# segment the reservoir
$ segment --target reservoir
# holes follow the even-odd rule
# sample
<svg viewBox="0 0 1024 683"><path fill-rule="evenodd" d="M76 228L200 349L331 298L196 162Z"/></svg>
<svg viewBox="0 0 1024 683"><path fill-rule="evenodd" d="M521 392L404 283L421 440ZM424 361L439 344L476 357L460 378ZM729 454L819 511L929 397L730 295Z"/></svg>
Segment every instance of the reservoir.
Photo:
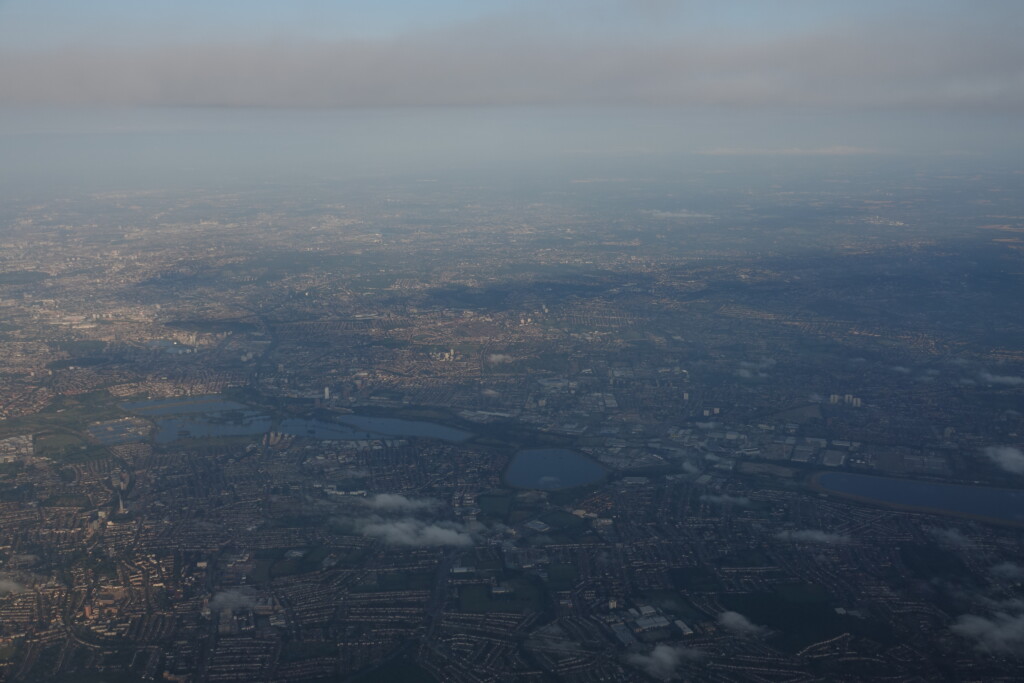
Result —
<svg viewBox="0 0 1024 683"><path fill-rule="evenodd" d="M207 417L184 417L164 418L156 421L157 429L154 438L155 442L161 444L169 443L181 438L204 438L258 435L270 431L273 421L269 416L245 412L240 419L230 420Z"/></svg>
<svg viewBox="0 0 1024 683"><path fill-rule="evenodd" d="M602 480L606 474L605 468L585 455L565 449L534 449L521 451L515 454L505 473L504 479L510 486L527 489L558 490L594 483Z"/></svg>
<svg viewBox="0 0 1024 683"><path fill-rule="evenodd" d="M925 509L936 512L982 517L1015 523L1024 523L1024 490L1016 490L979 486L940 483L839 472L828 472L818 476L815 481L825 491L854 497L877 503Z"/></svg>
<svg viewBox="0 0 1024 683"><path fill-rule="evenodd" d="M216 395L139 401L125 403L120 406L128 412L156 419L157 431L154 438L157 443L168 443L180 438L193 438L239 436L253 436L273 431L296 436L324 440L370 440L405 437L428 438L461 443L474 435L470 432L430 422L349 414L337 417L337 422L291 418L282 420L275 428L275 420L270 416L256 412L241 404Z"/></svg>
<svg viewBox="0 0 1024 683"><path fill-rule="evenodd" d="M377 434L379 439L381 435L389 436L431 438L454 442L461 442L473 435L465 431L429 422L404 420L405 419L371 417L355 415L345 415L336 419L341 422L362 431ZM368 438L364 436L359 438Z"/></svg>
<svg viewBox="0 0 1024 683"><path fill-rule="evenodd" d="M463 441L470 437L471 433L437 424L396 419L374 418L350 415L343 418L343 423L338 423L312 419L289 418L276 423L272 416L248 411L214 412L204 415L178 415L174 417L163 417L156 420L157 429L154 437L155 443L166 444L182 438L197 438L255 436L273 431L298 437L329 441L344 441L373 440L408 437L434 438L449 441Z"/></svg>

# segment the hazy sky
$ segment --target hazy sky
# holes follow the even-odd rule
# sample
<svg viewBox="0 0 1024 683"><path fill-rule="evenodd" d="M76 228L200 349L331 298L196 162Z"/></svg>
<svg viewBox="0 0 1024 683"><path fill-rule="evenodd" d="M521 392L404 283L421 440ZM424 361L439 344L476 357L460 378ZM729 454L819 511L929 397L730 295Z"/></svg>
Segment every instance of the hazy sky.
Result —
<svg viewBox="0 0 1024 683"><path fill-rule="evenodd" d="M325 0L0 0L0 156L0 184L25 174L45 180L60 172L130 173L160 156L172 169L188 172L275 163L280 168L400 167L407 162L444 166L491 160L583 155L673 154L844 157L878 154L1013 155L1024 151L1018 124L1024 111L1024 0L462 0L346 2Z"/></svg>
<svg viewBox="0 0 1024 683"><path fill-rule="evenodd" d="M16 103L272 106L337 106L562 104L709 104L736 106L903 107L1014 109L1024 108L1024 4L1018 0L729 0L463 0L346 2L306 0L114 0L79 2L64 0L6 0L0 6L0 98Z"/></svg>

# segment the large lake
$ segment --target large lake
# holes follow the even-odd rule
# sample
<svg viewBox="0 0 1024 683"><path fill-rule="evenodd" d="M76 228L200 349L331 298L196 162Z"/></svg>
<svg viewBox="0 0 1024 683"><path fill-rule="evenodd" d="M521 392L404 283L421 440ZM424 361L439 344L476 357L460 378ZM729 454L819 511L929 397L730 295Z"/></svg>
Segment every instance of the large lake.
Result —
<svg viewBox="0 0 1024 683"><path fill-rule="evenodd" d="M530 489L557 490L594 483L603 479L607 472L605 468L585 455L565 449L534 449L521 451L515 454L505 473L505 482L514 487Z"/></svg>
<svg viewBox="0 0 1024 683"><path fill-rule="evenodd" d="M922 508L956 514L977 516L1024 524L1024 491L978 486L939 483L838 472L828 472L818 476L816 481L826 491L854 496L881 503Z"/></svg>
<svg viewBox="0 0 1024 683"><path fill-rule="evenodd" d="M291 418L276 424L271 416L249 410L243 405L215 397L201 397L196 399L180 399L138 402L123 404L125 409L135 413L156 418L157 429L154 439L157 443L168 443L181 438L203 438L237 436L254 436L273 431L296 436L321 440L351 441L406 437L432 438L460 443L473 435L469 432L429 422L355 415L346 415L338 418L338 422Z"/></svg>
<svg viewBox="0 0 1024 683"><path fill-rule="evenodd" d="M231 420L214 415L210 417L182 417L164 418L156 420L157 430L154 437L156 443L168 443L181 438L203 438L256 435L269 432L274 422L269 416L251 413L243 413L239 419Z"/></svg>
<svg viewBox="0 0 1024 683"><path fill-rule="evenodd" d="M338 421L364 431L386 436L403 436L433 438L449 441L458 442L468 439L473 434L469 432L424 421L414 421L392 418L384 418L353 415L347 415L336 418Z"/></svg>
<svg viewBox="0 0 1024 683"><path fill-rule="evenodd" d="M221 414L214 413L203 417L172 417L157 419L156 443L167 443L180 438L194 438L257 435L273 431L290 435L321 440L349 441L407 437L434 438L442 440L460 442L470 437L471 433L431 423L390 419L350 416L345 416L343 424L318 420L293 418L282 420L274 430L274 420L268 415L246 412Z"/></svg>

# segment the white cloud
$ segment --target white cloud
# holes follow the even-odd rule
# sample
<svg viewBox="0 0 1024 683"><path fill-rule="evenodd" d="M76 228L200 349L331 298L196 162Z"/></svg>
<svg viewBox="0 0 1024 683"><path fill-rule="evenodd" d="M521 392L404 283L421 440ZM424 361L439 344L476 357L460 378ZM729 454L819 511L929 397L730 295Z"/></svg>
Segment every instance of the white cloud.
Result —
<svg viewBox="0 0 1024 683"><path fill-rule="evenodd" d="M776 534L775 538L786 541L821 544L838 545L849 543L850 538L845 535L826 532L821 530L811 529L787 531L782 531Z"/></svg>
<svg viewBox="0 0 1024 683"><path fill-rule="evenodd" d="M945 529L936 527L931 527L925 530L940 542L959 548L965 548L975 545L972 541L958 529L954 528Z"/></svg>
<svg viewBox="0 0 1024 683"><path fill-rule="evenodd" d="M712 219L716 217L714 215L684 210L670 211L654 210L644 210L641 212L655 219L673 220L682 219Z"/></svg>
<svg viewBox="0 0 1024 683"><path fill-rule="evenodd" d="M431 499L412 499L400 494L385 494L377 494L369 498L360 499L362 503L372 508L382 511L406 511L429 510L439 507L439 502Z"/></svg>
<svg viewBox="0 0 1024 683"><path fill-rule="evenodd" d="M719 626L739 635L756 635L763 632L764 628L752 623L746 616L734 611L727 611L718 615L717 621Z"/></svg>
<svg viewBox="0 0 1024 683"><path fill-rule="evenodd" d="M1024 377L1007 375L997 375L984 371L979 373L979 377L985 382L991 384L1011 386L1017 386L1024 385Z"/></svg>
<svg viewBox="0 0 1024 683"><path fill-rule="evenodd" d="M16 581L5 578L0 578L0 594L13 593L19 593L24 591L24 586Z"/></svg>
<svg viewBox="0 0 1024 683"><path fill-rule="evenodd" d="M469 546L473 544L473 536L461 526L451 523L430 523L410 518L395 520L385 520L365 522L356 526L364 535L379 538L385 542L393 545L414 546Z"/></svg>
<svg viewBox="0 0 1024 683"><path fill-rule="evenodd" d="M1008 446L993 446L987 448L983 451L984 455L1005 471L1014 474L1024 474L1024 453L1020 449Z"/></svg>
<svg viewBox="0 0 1024 683"><path fill-rule="evenodd" d="M372 473L369 469L357 467L348 467L341 470L340 475L341 478L352 478L352 479L369 477Z"/></svg>
<svg viewBox="0 0 1024 683"><path fill-rule="evenodd" d="M688 474L698 474L702 471L699 467L688 461L682 462L681 469Z"/></svg>
<svg viewBox="0 0 1024 683"><path fill-rule="evenodd" d="M757 362L746 361L740 362L740 367L735 374L742 378L766 378L770 376L765 371L770 369L776 365L775 359L767 358Z"/></svg>
<svg viewBox="0 0 1024 683"><path fill-rule="evenodd" d="M1007 598L999 599L979 594L970 597L976 600L978 604L986 608L994 613L1004 613L1019 612L1024 610L1024 599L1020 598Z"/></svg>
<svg viewBox="0 0 1024 683"><path fill-rule="evenodd" d="M718 495L706 494L700 496L700 500L709 503L722 505L745 506L749 506L751 503L750 499L746 497L742 497L726 495Z"/></svg>
<svg viewBox="0 0 1024 683"><path fill-rule="evenodd" d="M1013 615L1002 612L998 612L989 617L970 614L960 615L951 627L952 632L974 641L979 649L989 652L1024 656L1024 614Z"/></svg>
<svg viewBox="0 0 1024 683"><path fill-rule="evenodd" d="M996 578L1013 581L1019 581L1024 580L1024 567L1013 562L1008 561L993 566L989 571Z"/></svg>
<svg viewBox="0 0 1024 683"><path fill-rule="evenodd" d="M250 609L255 606L256 602L253 596L241 590L234 589L219 592L214 595L209 604L210 609L214 611L221 611L227 609L232 611Z"/></svg>
<svg viewBox="0 0 1024 683"><path fill-rule="evenodd" d="M774 358L765 358L757 362L743 361L740 363L741 367L760 370L764 370L769 369L775 366L777 362Z"/></svg>
<svg viewBox="0 0 1024 683"><path fill-rule="evenodd" d="M628 657L628 661L635 666L644 670L647 674L656 679L665 681L674 679L682 661L700 659L703 655L702 651L678 646L674 647L666 644L659 644L648 654L633 654Z"/></svg>
<svg viewBox="0 0 1024 683"><path fill-rule="evenodd" d="M439 501L427 498L419 499L397 494L384 493L363 499L356 498L347 501L353 516L335 518L334 523L351 532L379 539L388 544L410 546L468 546L474 543L474 529L457 522L435 519L441 512L442 505Z"/></svg>

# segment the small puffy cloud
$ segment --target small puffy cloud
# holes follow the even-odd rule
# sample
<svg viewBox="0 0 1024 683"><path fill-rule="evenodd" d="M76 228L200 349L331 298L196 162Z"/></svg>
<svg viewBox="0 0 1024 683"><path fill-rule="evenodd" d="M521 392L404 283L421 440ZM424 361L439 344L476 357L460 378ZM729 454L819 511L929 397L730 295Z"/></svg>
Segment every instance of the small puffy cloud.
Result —
<svg viewBox="0 0 1024 683"><path fill-rule="evenodd" d="M370 498L362 499L364 504L374 509L382 511L399 511L404 512L435 509L440 505L437 501L430 499L412 499L400 494L377 494Z"/></svg>
<svg viewBox="0 0 1024 683"><path fill-rule="evenodd" d="M746 616L734 611L727 611L722 613L718 617L717 622L719 626L738 635L756 635L763 632L764 628L753 623Z"/></svg>
<svg viewBox="0 0 1024 683"><path fill-rule="evenodd" d="M219 611L228 610L233 611L252 609L256 603L254 597L247 593L236 589L232 589L219 592L214 595L209 604L210 609L214 611Z"/></svg>
<svg viewBox="0 0 1024 683"><path fill-rule="evenodd" d="M993 446L987 448L983 451L984 455L1005 471L1014 474L1024 474L1024 453L1020 449L1008 446Z"/></svg>
<svg viewBox="0 0 1024 683"><path fill-rule="evenodd" d="M389 544L405 546L470 546L474 542L471 534L457 524L441 523L430 523L410 518L405 519L370 521L359 526L364 535L378 538Z"/></svg>
<svg viewBox="0 0 1024 683"><path fill-rule="evenodd" d="M682 463L681 467L683 471L689 474L699 474L702 470L691 462L686 461Z"/></svg>
<svg viewBox="0 0 1024 683"><path fill-rule="evenodd" d="M676 673L682 661L700 659L704 654L699 650L664 644L659 644L648 654L633 654L628 657L629 663L641 669L655 679L666 681L677 678Z"/></svg>
<svg viewBox="0 0 1024 683"><path fill-rule="evenodd" d="M984 607L993 613L1016 613L1024 611L1024 599L1018 598L995 599L982 595L969 596L980 605Z"/></svg>
<svg viewBox="0 0 1024 683"><path fill-rule="evenodd" d="M766 358L756 362L746 361L741 362L739 369L735 371L736 376L743 378L766 378L770 376L765 372L776 365L777 361L771 358Z"/></svg>
<svg viewBox="0 0 1024 683"><path fill-rule="evenodd" d="M1024 580L1024 567L1013 562L1007 561L993 566L989 571L992 576L999 579L1011 581L1019 581Z"/></svg>
<svg viewBox="0 0 1024 683"><path fill-rule="evenodd" d="M352 479L369 477L372 473L369 469L357 467L349 467L344 469L339 473L341 478L352 478Z"/></svg>
<svg viewBox="0 0 1024 683"><path fill-rule="evenodd" d="M709 503L723 505L744 506L748 506L752 503L749 498L745 497L732 496L724 494L720 495L705 494L705 495L700 496L700 500Z"/></svg>
<svg viewBox="0 0 1024 683"><path fill-rule="evenodd" d="M1024 377L1007 375L996 375L983 370L978 376L985 382L989 384L1003 385L1008 386L1017 386L1024 385Z"/></svg>
<svg viewBox="0 0 1024 683"><path fill-rule="evenodd" d="M474 541L472 530L465 525L449 521L435 521L442 505L438 500L412 498L399 494L378 494L368 498L351 500L353 516L335 518L334 523L347 531L379 539L391 545L414 546L471 546Z"/></svg>
<svg viewBox="0 0 1024 683"><path fill-rule="evenodd" d="M900 374L911 374L911 369L907 367L903 366L895 366L891 368L893 372Z"/></svg>
<svg viewBox="0 0 1024 683"><path fill-rule="evenodd" d="M821 530L811 529L804 529L806 530L783 531L776 534L775 538L786 541L805 543L810 543L834 545L839 545L848 543L851 539L845 535L826 532Z"/></svg>
<svg viewBox="0 0 1024 683"><path fill-rule="evenodd" d="M515 360L513 356L506 354L495 353L497 354L490 354L488 357L488 362L492 364L499 364L510 363Z"/></svg>
<svg viewBox="0 0 1024 683"><path fill-rule="evenodd" d="M691 219L711 219L716 217L709 214L688 211L688 210L669 211L655 210L643 210L642 212L653 218L662 220Z"/></svg>
<svg viewBox="0 0 1024 683"><path fill-rule="evenodd" d="M16 581L6 578L0 578L0 594L15 593L19 593L25 590L24 586Z"/></svg>
<svg viewBox="0 0 1024 683"><path fill-rule="evenodd" d="M959 548L963 548L972 546L973 542L959 530L955 528L944 529L936 527L927 528L927 532L933 536L937 540L942 543Z"/></svg>
<svg viewBox="0 0 1024 683"><path fill-rule="evenodd" d="M998 612L989 617L971 614L960 615L950 628L954 633L975 642L977 648L987 652L1024 656L1024 614L1013 615L1003 612Z"/></svg>

